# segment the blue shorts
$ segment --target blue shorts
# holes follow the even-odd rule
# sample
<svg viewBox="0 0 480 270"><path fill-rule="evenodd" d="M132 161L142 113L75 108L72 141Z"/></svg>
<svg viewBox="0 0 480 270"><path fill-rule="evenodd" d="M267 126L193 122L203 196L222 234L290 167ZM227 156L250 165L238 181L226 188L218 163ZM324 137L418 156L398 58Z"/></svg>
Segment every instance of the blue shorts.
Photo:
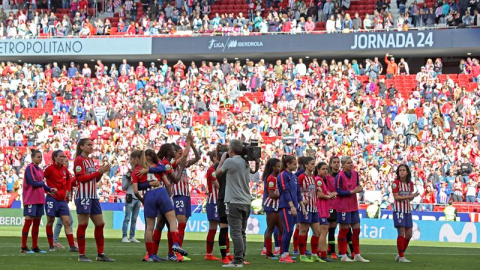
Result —
<svg viewBox="0 0 480 270"><path fill-rule="evenodd" d="M319 218L319 221L320 225L328 225L329 223L327 218L323 217L324 218Z"/></svg>
<svg viewBox="0 0 480 270"><path fill-rule="evenodd" d="M264 211L266 214L277 213L278 213L278 209L272 208L273 207L264 206Z"/></svg>
<svg viewBox="0 0 480 270"><path fill-rule="evenodd" d="M149 218L153 218L159 215L164 215L169 212L173 210L173 205L171 200L168 194L168 191L164 188L159 188L147 191L144 196L144 211L145 217Z"/></svg>
<svg viewBox="0 0 480 270"><path fill-rule="evenodd" d="M24 205L24 216L39 217L43 216L44 214L44 205L42 204L33 204L29 205Z"/></svg>
<svg viewBox="0 0 480 270"><path fill-rule="evenodd" d="M190 217L191 215L191 198L187 196L178 195L173 197L173 201L176 215L186 215L184 216Z"/></svg>
<svg viewBox="0 0 480 270"><path fill-rule="evenodd" d="M220 222L220 218L218 213L217 204L215 203L207 203L206 206L207 219L210 221L213 221Z"/></svg>
<svg viewBox="0 0 480 270"><path fill-rule="evenodd" d="M309 224L318 223L319 221L319 217L317 212L307 212L307 213L306 217L300 210L297 215L297 219L299 223L304 223Z"/></svg>
<svg viewBox="0 0 480 270"><path fill-rule="evenodd" d="M344 224L353 224L360 223L359 211L357 210L358 211L346 212L337 212L337 223Z"/></svg>
<svg viewBox="0 0 480 270"><path fill-rule="evenodd" d="M408 228L412 228L413 226L412 214L411 213L407 213L395 212L394 210L393 215L393 219L395 228L402 227Z"/></svg>
<svg viewBox="0 0 480 270"><path fill-rule="evenodd" d="M51 217L70 216L70 213L68 203L65 201L59 201L52 197L47 195L46 198L46 202L45 207L46 215Z"/></svg>
<svg viewBox="0 0 480 270"><path fill-rule="evenodd" d="M98 215L102 214L102 210L98 199L92 199L85 198L81 199L75 199L75 202L77 214L83 214Z"/></svg>

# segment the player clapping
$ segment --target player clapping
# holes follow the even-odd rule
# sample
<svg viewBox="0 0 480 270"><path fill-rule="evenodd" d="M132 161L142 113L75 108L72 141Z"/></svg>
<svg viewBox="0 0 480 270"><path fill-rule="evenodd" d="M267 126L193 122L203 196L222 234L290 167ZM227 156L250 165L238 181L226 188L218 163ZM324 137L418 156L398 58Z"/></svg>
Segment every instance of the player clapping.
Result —
<svg viewBox="0 0 480 270"><path fill-rule="evenodd" d="M97 193L97 182L101 180L103 174L110 171L110 165L101 165L97 171L94 160L88 156L93 152L93 143L91 139L84 138L79 140L76 151L76 157L74 163L75 176L77 185L77 189L75 198L78 220L77 236L79 255L78 261L83 262L92 262L85 255L85 233L88 226L89 219L91 219L95 226L94 236L97 248L97 261L114 262L115 260L108 257L104 254L104 238L103 229L105 224L103 218L102 211Z"/></svg>

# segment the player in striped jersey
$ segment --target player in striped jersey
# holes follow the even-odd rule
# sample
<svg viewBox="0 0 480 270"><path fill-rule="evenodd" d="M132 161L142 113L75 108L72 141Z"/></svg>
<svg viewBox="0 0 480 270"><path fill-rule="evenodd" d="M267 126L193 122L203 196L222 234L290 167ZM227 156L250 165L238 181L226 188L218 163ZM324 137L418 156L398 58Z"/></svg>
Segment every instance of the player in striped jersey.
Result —
<svg viewBox="0 0 480 270"><path fill-rule="evenodd" d="M272 158L266 163L262 177L264 184L263 204L266 215L267 225L264 236L264 241L266 252L266 258L271 259L278 259L272 252L272 235L276 227L278 230L280 237L283 235L283 226L278 209L279 203L278 199L280 196L279 191L277 185L277 177L280 172L281 166L281 160L274 158ZM281 242L281 237L278 241Z"/></svg>
<svg viewBox="0 0 480 270"><path fill-rule="evenodd" d="M394 203L394 210L393 215L394 225L398 232L397 243L398 254L395 260L398 262L407 263L411 262L405 258L404 253L407 248L412 235L413 222L412 218L410 201L420 194L417 192L413 193L414 189L414 185L411 179L411 173L409 167L404 164L398 166L396 173L396 179L392 184L392 191L395 202Z"/></svg>
<svg viewBox="0 0 480 270"><path fill-rule="evenodd" d="M299 245L300 261L309 263L316 262L326 262L317 257L320 229L318 211L316 205L317 198L316 192L319 187L316 183L314 174L315 166L315 160L311 157L305 157L303 161L304 163L304 172L298 177L298 181L302 194L303 199L300 203L302 213L299 212L298 219L300 227L298 243ZM309 228L312 228L311 248L312 256L310 260L305 254Z"/></svg>
<svg viewBox="0 0 480 270"><path fill-rule="evenodd" d="M212 163L212 164L208 169L206 174L207 182L208 197L206 205L207 218L209 222L209 229L206 240L206 249L205 260L214 261L221 261L221 259L213 255L213 249L215 236L217 229L219 225L220 219L217 208L218 192L219 187L219 183L216 177L215 169L218 164L219 160L217 151L209 151L208 155Z"/></svg>
<svg viewBox="0 0 480 270"><path fill-rule="evenodd" d="M95 230L94 234L97 247L97 261L113 262L116 261L104 255L104 237L103 233L104 223L102 212L97 194L97 182L101 180L103 174L110 171L110 165L103 165L96 169L95 162L89 156L93 151L93 143L91 139L83 138L77 143L76 156L74 163L75 176L77 187L75 198L78 220L77 236L79 255L78 260L82 262L92 262L85 255L85 232L90 218L95 226Z"/></svg>
<svg viewBox="0 0 480 270"><path fill-rule="evenodd" d="M158 257L154 250L153 234L156 218L158 214L162 215L168 221L173 243L172 250L187 256L187 254L179 245L179 240L175 217L172 204L166 189L158 183L154 186L149 184L146 188L146 191L142 197L139 191L139 183L149 183L161 180L167 182L166 178L164 174L143 174L142 176L138 176L136 172L147 167L144 151L136 150L132 152L131 157L132 167L136 168L132 171L132 183L135 196L143 203L145 211L146 222L145 237L145 244L149 257L148 262L158 262L163 260L159 257Z"/></svg>
<svg viewBox="0 0 480 270"><path fill-rule="evenodd" d="M188 219L191 215L191 203L190 190L189 179L187 174L184 169L180 181L172 183L172 190L173 200L176 216L178 223L180 239L180 244L182 247L185 231L185 230ZM191 148L194 154L194 158L186 161L185 168L192 166L200 160L200 155L195 146L193 137L190 130L186 140L187 145L184 151L179 145L174 145L175 156L175 160L178 164L184 159L188 158L189 152ZM189 260L188 258L184 258L185 260Z"/></svg>

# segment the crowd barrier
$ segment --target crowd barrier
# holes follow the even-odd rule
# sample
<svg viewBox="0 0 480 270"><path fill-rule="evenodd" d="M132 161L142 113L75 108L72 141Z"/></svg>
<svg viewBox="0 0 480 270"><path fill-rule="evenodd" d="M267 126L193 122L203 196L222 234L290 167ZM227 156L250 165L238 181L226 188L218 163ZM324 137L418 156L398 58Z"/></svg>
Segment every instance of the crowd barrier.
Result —
<svg viewBox="0 0 480 270"><path fill-rule="evenodd" d="M434 221L422 219L424 220L414 220L413 236L413 240L423 241L446 242L480 243L480 223L466 222L456 222ZM360 237L363 239L388 239L395 240L397 237L397 232L393 226L393 221L389 219L375 219L361 218L361 233ZM19 236L20 234L20 226L24 224L23 209L0 209L0 226L15 226L19 228ZM186 229L187 232L208 232L208 222L206 214L200 213L194 213L188 221ZM265 215L251 215L248 221L247 230L247 234L262 235L266 228L266 222ZM123 223L124 211L104 211L105 228L121 230ZM145 224L142 208L139 214L136 226L137 230L144 230ZM43 215L41 226L43 227L46 222L46 217ZM75 211L72 211L72 215L76 215Z"/></svg>

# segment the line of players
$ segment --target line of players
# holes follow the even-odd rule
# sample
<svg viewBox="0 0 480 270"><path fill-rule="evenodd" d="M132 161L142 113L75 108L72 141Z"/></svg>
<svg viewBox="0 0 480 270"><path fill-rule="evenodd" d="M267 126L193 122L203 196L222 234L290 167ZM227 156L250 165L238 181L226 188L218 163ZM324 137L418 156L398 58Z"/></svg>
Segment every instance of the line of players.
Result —
<svg viewBox="0 0 480 270"><path fill-rule="evenodd" d="M280 262L287 263L295 262L288 252L292 235L297 243L301 262L327 262L335 258L334 235L337 222L341 225L338 238L339 252L342 261L352 261L369 262L361 257L359 245L360 223L356 194L362 191L359 181L358 173L353 170L353 161L348 157L342 157L342 172L339 158L333 156L328 165L324 163L315 164L312 158L304 158L297 169L297 160L292 156L284 156L282 160L271 159L267 162L262 178L265 182L264 205L267 216L267 229L265 233L265 256L273 260L271 236L275 230L282 236L276 237L279 246ZM105 255L103 233L104 222L96 190L96 182L100 181L102 175L110 170L110 165L103 165L96 169L95 163L89 156L93 151L93 142L87 138L78 141L74 165L75 181L66 168L67 156L59 150L52 153L53 164L43 171L38 167L42 160L42 153L32 150L32 164L26 167L23 195L25 222L22 232L22 253L44 253L38 247L38 229L44 207L47 212L47 236L51 250L53 246L52 225L55 217L60 217L65 225L65 232L72 252L76 252L69 216L68 202L72 185L76 186L75 202L79 221L77 234L79 261L91 262L85 255L85 233L90 218L94 224L98 261L114 262ZM162 230L167 224L169 246L168 259L175 261L189 260L186 252L182 247L186 223L191 214L191 207L188 178L184 169L196 163L200 156L189 133L185 150L174 144L164 144L157 154L152 150L135 150L129 158L133 168L132 179L135 195L144 203L146 220L145 241L147 253L144 260L153 262L165 260L157 256ZM207 171L208 191L207 215L210 223L207 239L207 252L204 259L229 263L232 257L229 253L228 224L223 202L224 196L225 179L217 179L214 172L218 163L218 153L210 152L210 157L214 164ZM412 234L412 225L410 202L419 193L414 193L408 166L400 165L397 170L397 179L392 185L395 202L394 222L399 234L397 241L398 254L396 260L402 262L408 262L404 255ZM220 225L219 243L222 259L213 256L214 237ZM307 233L311 227L313 232L311 243L311 259L306 256ZM347 234L352 233L352 260L347 256ZM28 249L26 244L29 230L32 225L32 250ZM187 160L190 148L195 153L195 159ZM329 235L329 250L331 258L327 258L327 230ZM297 242L293 228L296 223L298 230Z"/></svg>

